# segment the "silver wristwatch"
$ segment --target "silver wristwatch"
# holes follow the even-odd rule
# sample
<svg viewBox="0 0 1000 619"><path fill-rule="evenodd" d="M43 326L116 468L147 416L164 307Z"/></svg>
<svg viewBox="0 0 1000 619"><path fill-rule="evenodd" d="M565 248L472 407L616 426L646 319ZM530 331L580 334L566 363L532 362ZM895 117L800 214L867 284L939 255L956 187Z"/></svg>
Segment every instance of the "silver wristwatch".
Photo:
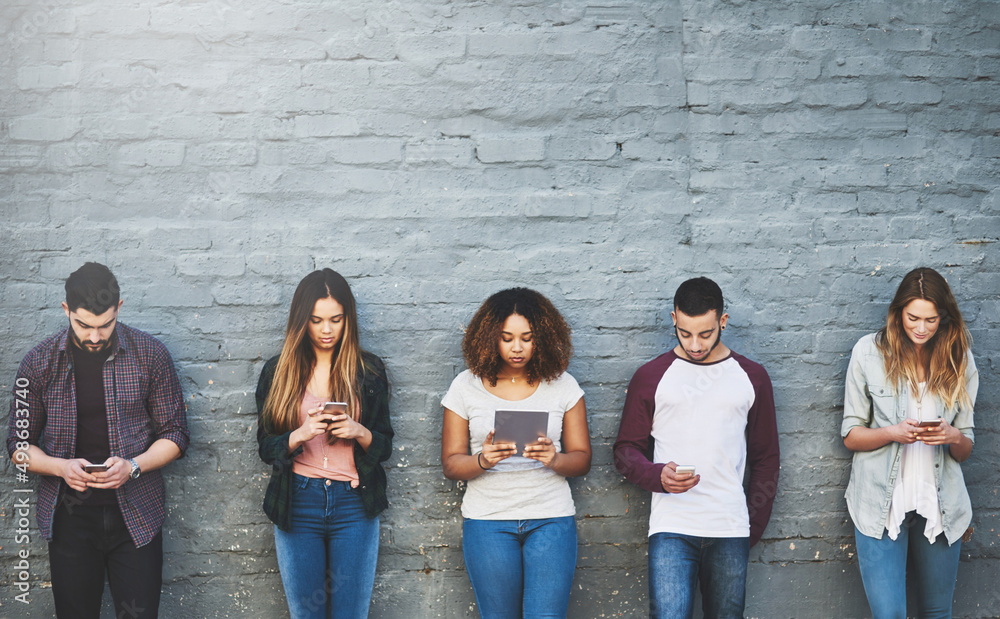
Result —
<svg viewBox="0 0 1000 619"><path fill-rule="evenodd" d="M127 460L131 465L130 479L134 480L140 477L141 471L139 466L137 462L133 459L129 459Z"/></svg>

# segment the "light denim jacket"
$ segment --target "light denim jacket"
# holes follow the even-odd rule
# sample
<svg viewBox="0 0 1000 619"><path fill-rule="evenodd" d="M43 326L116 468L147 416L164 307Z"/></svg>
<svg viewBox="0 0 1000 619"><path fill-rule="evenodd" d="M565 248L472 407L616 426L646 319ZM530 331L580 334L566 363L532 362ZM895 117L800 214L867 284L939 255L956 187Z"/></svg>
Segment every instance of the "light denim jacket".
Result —
<svg viewBox="0 0 1000 619"><path fill-rule="evenodd" d="M847 373L841 437L846 437L852 428L859 426L875 428L890 426L907 419L908 387L896 394L885 375L883 358L875 343L875 333L860 338L853 350ZM858 530L866 536L880 539L884 533L902 453L900 442L892 442L880 448L865 452L854 452L851 475L846 495L849 512ZM951 455L946 445L936 448L934 464L935 479L945 534L950 545L961 538L972 520L971 504L960 464ZM944 419L974 442L973 409L960 406L947 408L941 399L935 396ZM970 352L966 372L967 390L973 405L976 398L979 379L975 363Z"/></svg>

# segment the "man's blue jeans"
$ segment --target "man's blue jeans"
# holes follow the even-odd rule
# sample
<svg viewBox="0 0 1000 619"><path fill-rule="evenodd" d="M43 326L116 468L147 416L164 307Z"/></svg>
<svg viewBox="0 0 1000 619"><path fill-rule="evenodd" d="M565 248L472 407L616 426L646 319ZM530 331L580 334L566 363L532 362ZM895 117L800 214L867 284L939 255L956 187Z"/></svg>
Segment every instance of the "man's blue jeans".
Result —
<svg viewBox="0 0 1000 619"><path fill-rule="evenodd" d="M750 538L705 538L673 533L656 533L649 537L648 553L649 571L650 617L654 619L683 619L692 617L696 589L700 582L704 619L742 618L745 600L746 578Z"/></svg>
<svg viewBox="0 0 1000 619"><path fill-rule="evenodd" d="M363 619L367 617L373 588L379 540L379 519L367 517L360 497L348 482L308 478L295 474L293 478L293 496L291 508L291 531L283 531L275 526L275 542L280 573L292 619Z"/></svg>
<svg viewBox="0 0 1000 619"><path fill-rule="evenodd" d="M510 619L561 618L566 616L577 557L577 536L574 516L528 520L483 520L465 519L463 525L463 556L482 619Z"/></svg>
<svg viewBox="0 0 1000 619"><path fill-rule="evenodd" d="M944 534L939 535L933 544L927 541L924 532L926 520L915 512L910 512L904 520L896 540L891 540L885 530L881 539L872 538L855 529L860 571L871 611L874 619L902 619L906 618L906 568L908 555L914 569L913 580L918 608L915 614L923 619L950 619L960 555L961 540L949 546Z"/></svg>

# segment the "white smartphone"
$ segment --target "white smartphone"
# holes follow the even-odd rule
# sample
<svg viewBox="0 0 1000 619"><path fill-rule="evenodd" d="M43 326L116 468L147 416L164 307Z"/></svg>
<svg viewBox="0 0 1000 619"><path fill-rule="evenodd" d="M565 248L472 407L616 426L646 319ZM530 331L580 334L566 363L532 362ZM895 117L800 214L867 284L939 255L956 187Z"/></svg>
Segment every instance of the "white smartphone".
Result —
<svg viewBox="0 0 1000 619"><path fill-rule="evenodd" d="M680 475L685 474L690 474L692 477L695 473L696 467L693 465L676 465L676 474Z"/></svg>

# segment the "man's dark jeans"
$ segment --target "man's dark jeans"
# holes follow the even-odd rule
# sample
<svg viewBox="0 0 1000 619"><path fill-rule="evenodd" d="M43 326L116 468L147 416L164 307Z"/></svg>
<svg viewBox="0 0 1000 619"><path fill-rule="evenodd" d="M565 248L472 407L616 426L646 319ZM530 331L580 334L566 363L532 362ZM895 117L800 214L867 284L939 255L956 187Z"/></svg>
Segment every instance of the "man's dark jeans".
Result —
<svg viewBox="0 0 1000 619"><path fill-rule="evenodd" d="M95 619L99 618L105 579L107 574L117 619L153 619L157 618L162 578L162 532L158 533L148 545L138 548L133 543L117 505L97 506L70 505L62 501L54 514L53 538L49 545L49 555L56 612L58 619Z"/></svg>

